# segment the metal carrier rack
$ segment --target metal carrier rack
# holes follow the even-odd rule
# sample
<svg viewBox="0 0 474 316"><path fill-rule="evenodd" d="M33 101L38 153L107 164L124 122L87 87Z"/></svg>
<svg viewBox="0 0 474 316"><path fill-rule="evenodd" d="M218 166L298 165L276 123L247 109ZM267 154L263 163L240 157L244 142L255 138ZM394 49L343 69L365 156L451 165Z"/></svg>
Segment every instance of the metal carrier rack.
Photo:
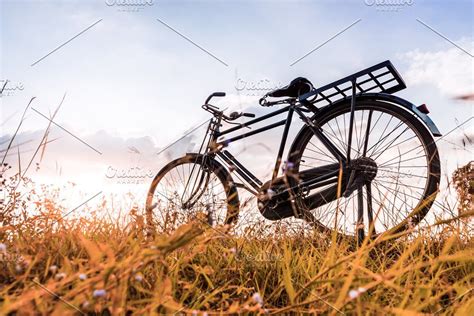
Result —
<svg viewBox="0 0 474 316"><path fill-rule="evenodd" d="M318 88L299 97L299 101L309 102L315 105L321 106L330 105L344 99L350 98L354 95L370 92L379 93L381 92L391 94L406 88L406 85L400 75L391 62L387 60L363 70Z"/></svg>

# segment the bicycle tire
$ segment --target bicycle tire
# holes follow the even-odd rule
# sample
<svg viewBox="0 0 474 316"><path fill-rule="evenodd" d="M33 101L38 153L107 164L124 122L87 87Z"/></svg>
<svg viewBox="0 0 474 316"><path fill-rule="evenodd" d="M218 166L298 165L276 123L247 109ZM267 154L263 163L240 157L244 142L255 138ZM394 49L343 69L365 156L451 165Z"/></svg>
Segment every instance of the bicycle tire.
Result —
<svg viewBox="0 0 474 316"><path fill-rule="evenodd" d="M217 224L231 224L237 221L240 203L237 189L228 171L219 163L211 157L198 154L188 154L180 158L174 160L170 162L159 171L151 183L147 196L146 205L146 216L147 224L150 229L156 228L156 221L154 218L154 210L153 199L156 189L163 178L174 169L185 164L195 164L204 167L204 171L214 174L221 183L225 191L227 207L225 216L225 220L221 223L214 223Z"/></svg>
<svg viewBox="0 0 474 316"><path fill-rule="evenodd" d="M440 169L439 154L435 143L431 134L421 121L408 111L391 103L378 100L360 100L356 105L355 111L366 110L374 110L379 111L393 115L402 120L411 128L421 141L427 158L427 179L425 188L416 207L400 222L386 230L385 232L396 233L400 232L416 225L424 218L429 211L433 203L439 188L440 176ZM293 174L299 174L302 157L308 144L314 135L309 127L306 126L301 129L294 142L288 156L288 161L291 165ZM323 109L314 119L315 125L323 127L328 122L333 119L350 112L350 99L337 105L329 106ZM326 226L317 221L315 224L316 228L325 232L331 232L335 229ZM299 183L297 178L293 177L287 177L290 187L297 187ZM338 231L338 234L347 237L355 237L351 234L348 234ZM372 235L373 238L377 237L382 231Z"/></svg>

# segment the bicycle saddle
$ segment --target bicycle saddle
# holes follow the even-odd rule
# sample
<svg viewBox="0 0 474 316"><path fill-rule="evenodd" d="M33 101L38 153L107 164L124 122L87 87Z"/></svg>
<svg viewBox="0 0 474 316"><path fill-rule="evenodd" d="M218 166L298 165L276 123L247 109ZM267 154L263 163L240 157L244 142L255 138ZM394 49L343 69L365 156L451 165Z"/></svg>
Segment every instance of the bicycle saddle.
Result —
<svg viewBox="0 0 474 316"><path fill-rule="evenodd" d="M290 84L282 88L273 91L268 93L267 96L272 97L297 97L313 90L313 86L311 82L307 79L302 77L298 77L290 82Z"/></svg>

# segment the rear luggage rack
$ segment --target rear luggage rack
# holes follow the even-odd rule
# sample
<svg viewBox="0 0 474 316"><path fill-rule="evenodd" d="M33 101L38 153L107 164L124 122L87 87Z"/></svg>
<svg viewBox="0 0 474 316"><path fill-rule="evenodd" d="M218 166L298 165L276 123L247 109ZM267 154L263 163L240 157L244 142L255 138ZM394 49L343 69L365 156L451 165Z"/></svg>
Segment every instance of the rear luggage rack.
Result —
<svg viewBox="0 0 474 316"><path fill-rule="evenodd" d="M332 104L341 100L351 98L355 91L356 95L369 92L379 92L391 94L406 88L405 83L391 62L388 60L383 62L321 87L318 88L299 97L299 101L305 101L314 104L321 103L317 106L323 106Z"/></svg>

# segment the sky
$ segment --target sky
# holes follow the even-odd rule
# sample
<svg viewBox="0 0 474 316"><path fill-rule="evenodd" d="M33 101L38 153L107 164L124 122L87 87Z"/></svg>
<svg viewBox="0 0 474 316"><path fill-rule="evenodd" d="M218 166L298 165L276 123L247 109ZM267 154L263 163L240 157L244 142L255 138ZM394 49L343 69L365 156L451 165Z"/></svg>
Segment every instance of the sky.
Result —
<svg viewBox="0 0 474 316"><path fill-rule="evenodd" d="M397 1L370 0L334 1L129 1L125 0L67 1L17 1L1 0L0 11L0 81L9 80L0 101L0 148L5 148L12 136L30 99L35 97L16 138L23 167L29 162L49 123L41 114L49 116L65 98L53 121L62 127L52 126L46 153L34 159L41 167L28 170L28 176L41 183L76 183L74 190L86 196L101 192L129 191L144 195L151 178L167 161L191 149L199 140L199 130L162 155L155 155L158 151L210 116L199 107L213 91L226 91L228 96L216 102L218 106L264 114L272 110L258 107L257 100L267 89L284 85L297 76L308 77L315 86L322 85L385 60L391 60L406 81L408 88L396 94L416 104L427 104L433 120L444 135L473 116L473 101L459 101L456 96L474 93L474 73L473 2L468 0L448 1L401 0ZM444 173L449 176L456 167L474 159L472 144L462 145L463 134L473 137L473 122L469 121L438 142ZM266 175L273 162L279 132L275 131L262 138L246 139L233 150L258 173ZM127 170L131 168L140 171L139 183L121 183L114 170ZM17 151L7 159L18 167Z"/></svg>

